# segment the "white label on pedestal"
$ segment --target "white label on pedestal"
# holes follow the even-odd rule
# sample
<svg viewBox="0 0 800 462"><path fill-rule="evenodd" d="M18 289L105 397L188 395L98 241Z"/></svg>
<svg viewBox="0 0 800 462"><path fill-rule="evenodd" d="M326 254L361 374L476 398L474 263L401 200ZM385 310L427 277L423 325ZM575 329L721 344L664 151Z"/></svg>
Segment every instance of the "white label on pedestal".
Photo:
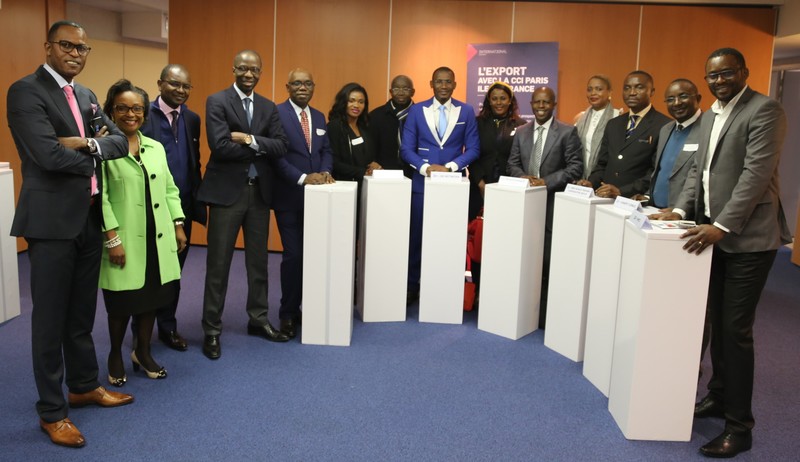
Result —
<svg viewBox="0 0 800 462"><path fill-rule="evenodd" d="M624 210L629 212L640 211L640 202L632 199L626 198L622 196L617 196L614 203L614 207Z"/></svg>
<svg viewBox="0 0 800 462"><path fill-rule="evenodd" d="M634 223L636 227L640 229L646 230L653 229L647 216L637 211L633 211L629 219L630 221Z"/></svg>
<svg viewBox="0 0 800 462"><path fill-rule="evenodd" d="M505 176L499 176L498 184L502 185L521 189L525 189L530 184L528 179L524 178L513 177Z"/></svg>
<svg viewBox="0 0 800 462"><path fill-rule="evenodd" d="M589 187L581 186L574 184L568 184L564 192L569 195L575 197L589 198L594 197L594 193L593 189Z"/></svg>
<svg viewBox="0 0 800 462"><path fill-rule="evenodd" d="M9 162L0 162L0 169L8 169L10 164Z"/></svg>
<svg viewBox="0 0 800 462"><path fill-rule="evenodd" d="M460 182L463 175L459 172L431 172L431 181L442 182Z"/></svg>
<svg viewBox="0 0 800 462"><path fill-rule="evenodd" d="M381 169L377 170L373 170L372 175L373 179L400 179L404 177L402 170L386 170Z"/></svg>

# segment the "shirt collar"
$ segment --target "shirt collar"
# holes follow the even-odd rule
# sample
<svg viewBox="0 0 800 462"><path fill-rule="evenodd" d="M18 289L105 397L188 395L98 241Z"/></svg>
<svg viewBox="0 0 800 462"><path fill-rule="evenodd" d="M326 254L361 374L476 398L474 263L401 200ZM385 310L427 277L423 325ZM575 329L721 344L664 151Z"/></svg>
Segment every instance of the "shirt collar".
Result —
<svg viewBox="0 0 800 462"><path fill-rule="evenodd" d="M550 126L551 127L554 117L552 115L546 122L540 125L534 120L535 129L541 126L545 128L545 130L549 130Z"/></svg>
<svg viewBox="0 0 800 462"><path fill-rule="evenodd" d="M679 124L683 126L683 130L689 127L698 120L702 112L699 108L694 115L685 121L683 122L677 122L676 120L676 126Z"/></svg>
<svg viewBox="0 0 800 462"><path fill-rule="evenodd" d="M433 101L433 105L430 107L434 110L438 110L440 106L444 106L448 111L451 109L452 105L452 98L448 99L444 104L441 104L434 96Z"/></svg>
<svg viewBox="0 0 800 462"><path fill-rule="evenodd" d="M250 98L252 101L255 95L255 94L254 90L250 95L247 95L240 90L236 85L234 82L233 87L234 89L239 96L242 101L246 98Z"/></svg>
<svg viewBox="0 0 800 462"><path fill-rule="evenodd" d="M308 108L308 104L305 108L301 108L290 99L288 101L294 109L295 113L299 116L301 112L306 112L307 115L310 115L310 111Z"/></svg>
<svg viewBox="0 0 800 462"><path fill-rule="evenodd" d="M51 67L46 63L43 66L46 71L55 79L58 84L60 88L62 88L68 85L72 86L72 82L68 82L64 77L59 74Z"/></svg>
<svg viewBox="0 0 800 462"><path fill-rule="evenodd" d="M173 111L177 111L180 116L180 114L182 109L182 105L180 105L176 108L173 108L166 104L160 96L159 95L156 99L159 109L165 114L169 114Z"/></svg>
<svg viewBox="0 0 800 462"><path fill-rule="evenodd" d="M746 84L745 87L735 96L723 107L718 99L713 103L710 109L716 114L722 114L725 110L729 113L738 102L741 97L748 87Z"/></svg>
<svg viewBox="0 0 800 462"><path fill-rule="evenodd" d="M633 114L632 109L630 115L629 113L629 117L634 115L640 117L640 119L645 117L652 107L652 103L644 109L638 113L634 113Z"/></svg>

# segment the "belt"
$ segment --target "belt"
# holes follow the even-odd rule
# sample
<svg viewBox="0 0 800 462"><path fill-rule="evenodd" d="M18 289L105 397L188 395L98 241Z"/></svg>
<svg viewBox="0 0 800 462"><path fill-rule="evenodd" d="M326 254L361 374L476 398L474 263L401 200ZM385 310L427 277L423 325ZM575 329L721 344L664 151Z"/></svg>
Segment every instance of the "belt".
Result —
<svg viewBox="0 0 800 462"><path fill-rule="evenodd" d="M258 177L248 177L247 180L247 185L254 185L258 183Z"/></svg>

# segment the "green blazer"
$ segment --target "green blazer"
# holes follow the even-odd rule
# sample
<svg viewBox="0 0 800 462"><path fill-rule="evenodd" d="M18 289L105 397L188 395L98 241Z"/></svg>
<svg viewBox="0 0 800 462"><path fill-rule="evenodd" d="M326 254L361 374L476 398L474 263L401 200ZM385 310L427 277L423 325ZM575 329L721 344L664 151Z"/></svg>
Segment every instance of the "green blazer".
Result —
<svg viewBox="0 0 800 462"><path fill-rule="evenodd" d="M103 259L101 263L100 288L117 291L138 289L144 286L147 247L145 197L143 172L131 154L126 157L104 162L102 166L103 185L102 206L104 231L116 229L124 247L126 260L124 269L110 263L108 249L104 249ZM156 240L161 280L163 284L180 278L180 268L178 260L174 221L184 219L178 190L168 167L165 150L160 143L140 134L141 140L140 158L149 176L149 187L156 232Z"/></svg>

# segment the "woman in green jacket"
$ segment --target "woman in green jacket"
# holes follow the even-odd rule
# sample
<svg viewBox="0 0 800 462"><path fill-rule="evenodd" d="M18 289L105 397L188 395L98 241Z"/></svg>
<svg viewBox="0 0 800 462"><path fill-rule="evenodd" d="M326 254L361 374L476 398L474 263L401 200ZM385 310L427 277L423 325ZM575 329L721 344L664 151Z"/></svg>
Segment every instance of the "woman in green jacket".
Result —
<svg viewBox="0 0 800 462"><path fill-rule="evenodd" d="M124 369L121 347L130 316L135 316L137 321L135 348L131 355L134 371L142 367L149 378L164 379L168 372L151 357L150 345L156 310L173 300L180 271L177 254L186 248L186 237L183 230L184 216L178 190L170 173L164 148L159 142L143 136L139 130L148 114L150 103L146 92L123 79L110 87L103 110L128 137L129 153L127 157L103 163L103 186L102 207L106 249L101 265L100 282L107 311L111 348L108 359L109 382L116 386L123 386L127 379Z"/></svg>

